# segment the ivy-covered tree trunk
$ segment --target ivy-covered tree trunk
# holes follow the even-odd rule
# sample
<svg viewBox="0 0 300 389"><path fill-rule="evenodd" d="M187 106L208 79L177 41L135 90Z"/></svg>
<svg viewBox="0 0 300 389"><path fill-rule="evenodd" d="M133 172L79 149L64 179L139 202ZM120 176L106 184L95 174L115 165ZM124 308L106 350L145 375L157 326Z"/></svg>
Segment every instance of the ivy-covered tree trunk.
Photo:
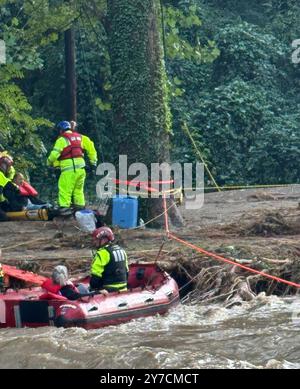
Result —
<svg viewBox="0 0 300 389"><path fill-rule="evenodd" d="M112 78L114 141L119 155L128 155L128 164L136 162L143 162L150 168L150 163L157 163L168 162L170 158L169 150L170 146L169 135L171 124L171 116L168 104L167 80L163 58L159 24L159 0L108 0L108 8L110 24L110 47ZM147 203L147 219L157 216L163 212L162 199L150 199ZM182 219L175 205L172 209L171 217L174 224L182 224ZM159 226L163 223L163 218L157 220Z"/></svg>

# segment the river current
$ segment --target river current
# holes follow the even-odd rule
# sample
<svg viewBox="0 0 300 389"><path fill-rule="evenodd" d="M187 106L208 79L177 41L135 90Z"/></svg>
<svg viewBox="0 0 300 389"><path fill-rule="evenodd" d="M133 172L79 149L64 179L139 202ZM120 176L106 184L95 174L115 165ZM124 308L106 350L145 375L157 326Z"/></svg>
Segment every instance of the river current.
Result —
<svg viewBox="0 0 300 389"><path fill-rule="evenodd" d="M87 368L96 369L161 369L174 368L211 369L216 368L233 369L240 368L244 369L285 368L300 369L300 300L297 296L292 298L266 297L262 295L251 302L227 309L219 305L180 305L176 307L165 316L158 316L138 319L122 325L87 331L79 328L61 329L50 327L35 329L10 329L0 330L0 368L40 369L57 368L83 369Z"/></svg>

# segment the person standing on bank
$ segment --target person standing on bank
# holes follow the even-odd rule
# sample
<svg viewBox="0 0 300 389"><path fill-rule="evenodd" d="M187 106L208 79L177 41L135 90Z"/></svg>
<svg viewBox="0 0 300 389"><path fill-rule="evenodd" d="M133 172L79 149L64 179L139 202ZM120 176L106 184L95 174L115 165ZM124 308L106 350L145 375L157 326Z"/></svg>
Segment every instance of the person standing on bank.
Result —
<svg viewBox="0 0 300 389"><path fill-rule="evenodd" d="M51 293L63 296L70 300L76 300L80 299L84 297L93 296L93 294L86 289L84 285L75 286L69 278L68 270L66 266L62 265L58 265L53 270L51 278L46 279L42 285L42 288Z"/></svg>
<svg viewBox="0 0 300 389"><path fill-rule="evenodd" d="M84 153L86 152L93 171L96 172L97 164L97 153L94 144L90 138L75 131L76 123L74 122L63 121L63 122L58 123L56 127L60 134L47 160L47 165L55 168L59 168L61 173L58 182L59 196L58 200L61 214L69 214L72 205L75 211L85 208L85 201L84 188L86 176Z"/></svg>
<svg viewBox="0 0 300 389"><path fill-rule="evenodd" d="M109 292L120 291L127 291L128 270L128 260L127 255L123 248L113 243L115 239L114 235L111 229L107 227L101 227L92 232L93 243L97 251L93 259L91 269L90 290L105 290Z"/></svg>

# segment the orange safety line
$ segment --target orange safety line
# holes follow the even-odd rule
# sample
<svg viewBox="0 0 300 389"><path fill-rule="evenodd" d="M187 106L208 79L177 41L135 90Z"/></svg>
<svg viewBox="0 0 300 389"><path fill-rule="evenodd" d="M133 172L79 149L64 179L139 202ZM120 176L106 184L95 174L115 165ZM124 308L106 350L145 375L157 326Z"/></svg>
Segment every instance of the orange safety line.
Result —
<svg viewBox="0 0 300 389"><path fill-rule="evenodd" d="M164 213L165 223L165 227L168 238L169 236L169 228L168 213L166 201L166 196L164 193L163 198Z"/></svg>
<svg viewBox="0 0 300 389"><path fill-rule="evenodd" d="M294 283L278 277L270 275L266 273L256 270L233 261L213 253L209 252L186 241L177 237L171 233L169 231L168 235L171 239L175 240L195 250L200 253L204 254L211 257L223 262L236 266L253 273L258 274L276 281L298 288L300 288L300 284Z"/></svg>
<svg viewBox="0 0 300 389"><path fill-rule="evenodd" d="M160 185L167 184L173 184L174 182L174 180L156 181L145 181L133 180L129 181L117 179L113 179L113 181L117 184L125 184L129 186L136 186L141 184L148 185L151 183L152 184L162 184Z"/></svg>
<svg viewBox="0 0 300 389"><path fill-rule="evenodd" d="M169 228L168 217L168 213L166 205L166 200L164 195L164 199L165 221L165 225L166 231L168 238L172 239L202 254L204 254L217 260L236 266L252 273L258 274L264 277L298 288L300 288L300 284L295 283L278 277L267 274L267 273L256 270L238 263L234 261L221 256L203 249L176 236L170 232Z"/></svg>
<svg viewBox="0 0 300 389"><path fill-rule="evenodd" d="M155 188L151 187L150 184L151 182L151 186L153 184L165 185L163 184L173 184L174 182L174 180L164 181L151 181L153 182L147 181L149 182L141 181L134 181L136 180L129 181L117 179L113 179L114 183L118 185L122 184L125 185L129 186L138 187L146 190L149 192L158 192L160 191Z"/></svg>
<svg viewBox="0 0 300 389"><path fill-rule="evenodd" d="M139 187L141 189L147 190L149 192L159 192L158 190L147 185L143 183L138 182L130 183L126 181L122 182L119 180L114 180L116 184L120 185L121 184L128 186Z"/></svg>

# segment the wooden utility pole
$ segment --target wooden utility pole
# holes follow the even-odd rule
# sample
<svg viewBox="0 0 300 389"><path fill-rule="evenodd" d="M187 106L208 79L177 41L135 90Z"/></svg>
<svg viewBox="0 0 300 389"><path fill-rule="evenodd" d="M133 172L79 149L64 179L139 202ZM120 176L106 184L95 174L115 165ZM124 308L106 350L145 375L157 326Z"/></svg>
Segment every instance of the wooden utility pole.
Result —
<svg viewBox="0 0 300 389"><path fill-rule="evenodd" d="M77 121L77 91L76 68L76 61L75 38L75 32L73 28L71 28L65 32L65 59L66 93L66 110L67 120L72 121L72 120Z"/></svg>

